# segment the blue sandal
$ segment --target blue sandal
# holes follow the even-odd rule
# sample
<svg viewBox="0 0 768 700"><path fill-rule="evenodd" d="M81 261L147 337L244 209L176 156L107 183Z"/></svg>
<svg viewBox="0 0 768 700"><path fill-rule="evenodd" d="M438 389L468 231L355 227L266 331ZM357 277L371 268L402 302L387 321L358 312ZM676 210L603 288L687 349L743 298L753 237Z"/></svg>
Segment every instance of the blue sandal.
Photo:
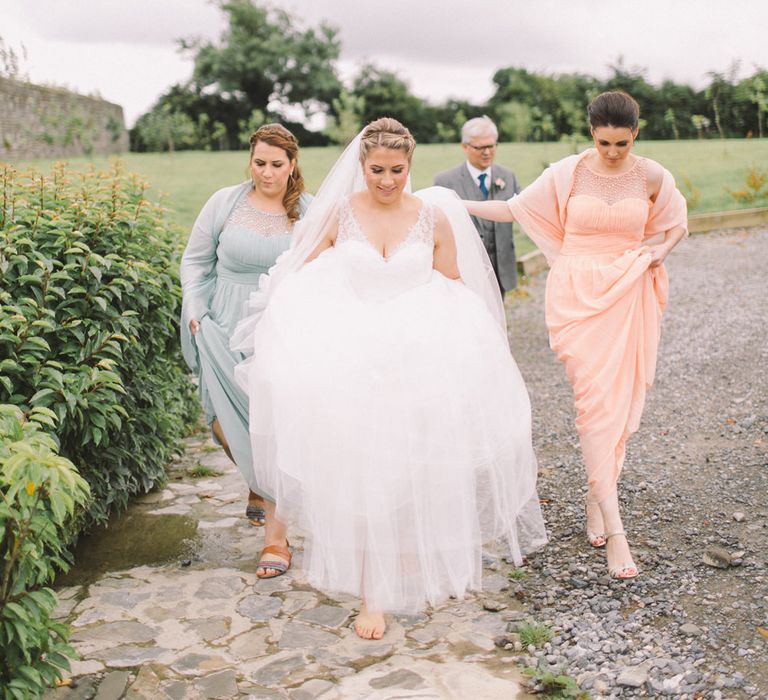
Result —
<svg viewBox="0 0 768 700"><path fill-rule="evenodd" d="M245 514L251 525L256 526L264 526L266 517L264 507L253 505L249 503L246 508Z"/></svg>

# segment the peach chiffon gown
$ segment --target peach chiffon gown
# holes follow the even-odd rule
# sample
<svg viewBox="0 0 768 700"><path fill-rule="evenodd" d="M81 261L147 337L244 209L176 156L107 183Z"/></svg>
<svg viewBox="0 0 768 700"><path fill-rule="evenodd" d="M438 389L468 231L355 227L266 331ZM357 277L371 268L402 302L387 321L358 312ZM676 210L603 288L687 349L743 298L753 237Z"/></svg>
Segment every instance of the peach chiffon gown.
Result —
<svg viewBox="0 0 768 700"><path fill-rule="evenodd" d="M577 415L576 422L589 482L591 500L602 501L614 492L624 462L626 438L638 429L647 391L654 379L662 313L668 300L668 278L664 265L650 269L651 256L644 241L677 225L687 226L686 203L667 170L655 202L649 200L646 175L647 160L636 156L634 165L623 174L607 176L591 171L584 160L589 151L552 165L536 182L507 203L517 221L546 254L551 266L546 289L546 319L552 348L564 364L574 392Z"/></svg>

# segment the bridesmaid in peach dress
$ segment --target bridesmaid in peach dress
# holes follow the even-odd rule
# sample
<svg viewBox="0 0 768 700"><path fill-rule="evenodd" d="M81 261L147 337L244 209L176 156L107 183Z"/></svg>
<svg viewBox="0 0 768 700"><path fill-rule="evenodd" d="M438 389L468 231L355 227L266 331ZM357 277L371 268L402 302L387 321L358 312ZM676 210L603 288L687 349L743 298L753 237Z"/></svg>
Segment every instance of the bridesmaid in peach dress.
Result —
<svg viewBox="0 0 768 700"><path fill-rule="evenodd" d="M686 203L669 172L654 161L631 153L638 131L639 105L624 92L607 92L597 96L587 108L595 147L552 164L528 187L509 201L464 202L470 214L498 221L517 220L546 256L551 268L546 287L546 319L552 348L563 363L574 391L578 431L588 478L587 534L592 547L606 546L609 572L616 579L634 578L638 573L622 526L616 485L624 461L627 436L638 429L646 394L654 379L662 313L667 302L668 278L663 262L670 250L688 233Z"/></svg>

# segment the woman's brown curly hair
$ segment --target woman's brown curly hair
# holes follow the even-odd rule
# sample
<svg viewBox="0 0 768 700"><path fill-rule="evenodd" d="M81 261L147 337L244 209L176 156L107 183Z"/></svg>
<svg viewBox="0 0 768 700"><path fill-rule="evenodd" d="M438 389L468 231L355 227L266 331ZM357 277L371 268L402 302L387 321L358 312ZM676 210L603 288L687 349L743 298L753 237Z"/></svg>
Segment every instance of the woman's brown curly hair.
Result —
<svg viewBox="0 0 768 700"><path fill-rule="evenodd" d="M300 218L299 205L300 196L305 190L304 180L298 164L298 152L299 148L297 139L287 128L277 123L271 123L260 126L249 138L250 148L249 164L253 156L254 148L258 142L263 142L271 146L277 147L285 151L289 159L293 164L293 172L289 177L286 192L283 198L283 204L286 210L289 221L293 223Z"/></svg>

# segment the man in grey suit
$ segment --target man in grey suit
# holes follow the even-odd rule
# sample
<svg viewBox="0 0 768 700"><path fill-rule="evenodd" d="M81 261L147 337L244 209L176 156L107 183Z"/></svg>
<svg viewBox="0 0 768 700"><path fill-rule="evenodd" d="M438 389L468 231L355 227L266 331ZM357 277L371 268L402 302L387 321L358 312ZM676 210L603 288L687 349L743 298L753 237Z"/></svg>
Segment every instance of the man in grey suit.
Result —
<svg viewBox="0 0 768 700"><path fill-rule="evenodd" d="M433 183L453 190L464 200L505 200L520 192L520 187L514 173L510 170L493 163L498 139L498 130L490 118L484 116L468 120L462 127L462 147L466 155L466 161L457 167L436 176ZM517 283L516 264L512 223L499 223L473 217L472 218L493 265L502 293L515 288Z"/></svg>

